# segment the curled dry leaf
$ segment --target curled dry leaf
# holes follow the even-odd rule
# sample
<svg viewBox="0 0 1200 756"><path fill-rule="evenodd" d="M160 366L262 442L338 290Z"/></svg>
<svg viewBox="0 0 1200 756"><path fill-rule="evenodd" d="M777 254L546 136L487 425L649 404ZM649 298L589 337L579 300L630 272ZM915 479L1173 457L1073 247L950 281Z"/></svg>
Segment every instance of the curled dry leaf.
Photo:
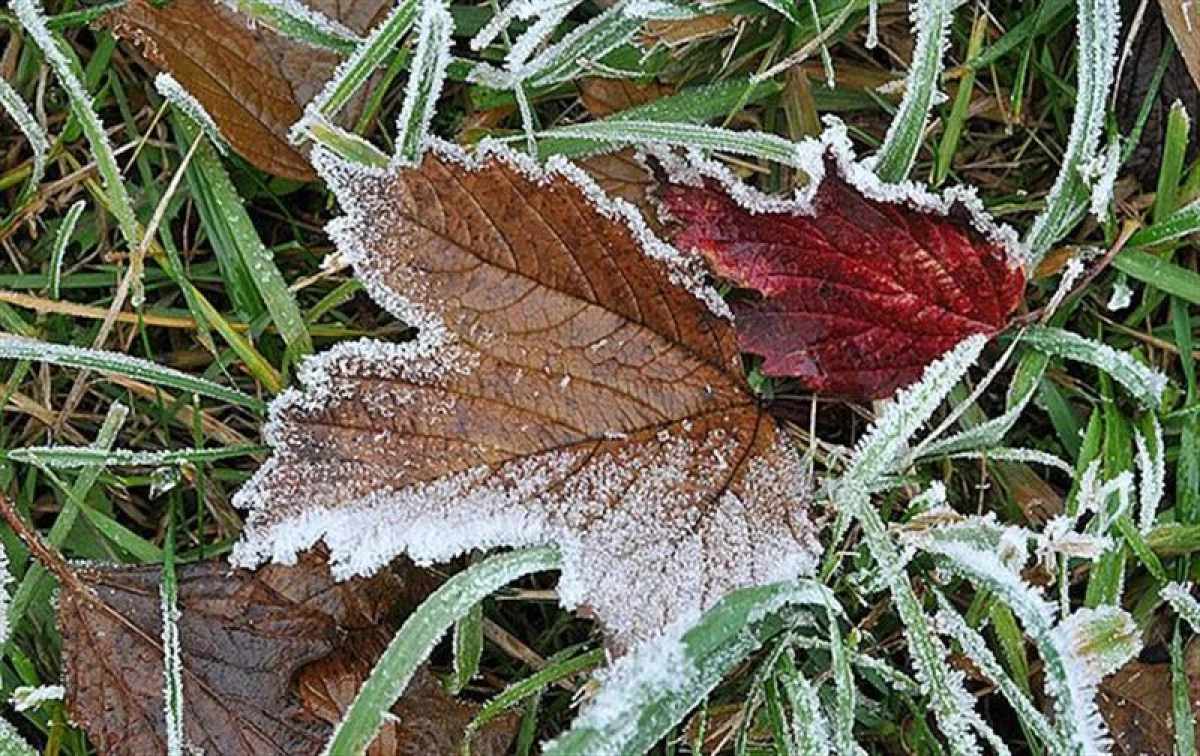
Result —
<svg viewBox="0 0 1200 756"><path fill-rule="evenodd" d="M732 325L719 314L723 302L673 250L653 237L628 203L608 200L582 171L559 159L544 170L507 151L485 149L478 162L441 143L415 168L384 174L341 162L326 152L314 153L320 171L347 213L328 230L379 303L420 330L417 340L399 345L366 340L340 345L307 362L300 372L304 389L287 392L275 401L267 434L275 454L237 497L252 513L233 558L242 565L286 559L322 539L330 546L336 575L370 574L401 552L421 561L445 560L472 549L552 543L562 548L564 565L558 592L567 605L588 608L621 647L655 635L671 621L702 611L732 589L796 576L813 568L818 548L805 510L810 488L797 455L746 387Z"/></svg>
<svg viewBox="0 0 1200 756"><path fill-rule="evenodd" d="M1186 64L1196 88L1200 88L1200 8L1194 0L1159 0L1159 4L1164 19L1174 37L1180 55Z"/></svg>
<svg viewBox="0 0 1200 756"><path fill-rule="evenodd" d="M433 674L423 667L417 674L366 752L366 756L441 756L461 753L463 733L481 707L463 703L448 695ZM305 710L332 726L341 721L391 637L391 633L376 628L355 635L334 654L310 665L300 672L297 687ZM516 734L521 716L519 711L513 711L492 720L472 739L470 753L476 756L504 756Z"/></svg>
<svg viewBox="0 0 1200 756"><path fill-rule="evenodd" d="M272 566L256 572L232 571L219 561L177 567L180 647L185 702L184 719L187 741L205 752L225 756L303 755L319 753L333 728L304 710L292 679L301 668L338 651L349 633L365 632L391 620L397 600L417 601L428 591L428 580L412 568L403 580L386 570L372 578L337 583L332 579L322 557L306 554L296 567ZM165 754L162 624L159 567L87 567L77 570L78 581L65 581L59 598L59 619L63 640L64 675L69 711L101 754Z"/></svg>
<svg viewBox="0 0 1200 756"><path fill-rule="evenodd" d="M211 0L174 0L161 6L146 0L132 0L101 19L100 23L111 27L116 36L134 41L148 60L172 74L207 110L230 145L257 168L282 177L305 181L316 178L306 157L287 141L287 132L301 117L305 105L315 96L333 74L341 58L331 51L314 48L254 23L225 4ZM345 30L345 36L364 35L392 6L382 0L301 0Z"/></svg>
<svg viewBox="0 0 1200 756"><path fill-rule="evenodd" d="M865 398L881 398L918 379L924 367L970 335L998 333L1021 301L1025 278L1017 259L1018 246L1011 231L993 226L972 195L958 191L935 197L911 184L883 186L864 165L854 162L843 131L832 128L821 141L804 145L811 182L797 201L782 201L754 193L716 165L702 164L665 189L662 198L670 213L685 224L675 237L677 247L702 253L719 275L758 295L733 302L741 350L762 356L765 375L795 377L812 390Z"/></svg>

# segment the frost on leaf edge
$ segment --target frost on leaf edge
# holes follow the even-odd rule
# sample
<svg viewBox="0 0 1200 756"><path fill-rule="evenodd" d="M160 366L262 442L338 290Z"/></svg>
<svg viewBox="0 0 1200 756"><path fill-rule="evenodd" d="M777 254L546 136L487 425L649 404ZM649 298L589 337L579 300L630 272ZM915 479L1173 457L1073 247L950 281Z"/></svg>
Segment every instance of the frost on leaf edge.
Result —
<svg viewBox="0 0 1200 756"><path fill-rule="evenodd" d="M867 199L907 207L916 211L950 218L957 210L965 212L972 228L987 240L1003 248L1011 268L1021 267L1027 256L1026 248L1015 229L999 222L986 210L974 187L958 184L938 193L915 181L907 180L896 183L885 183L872 170L871 159L857 156L844 123L836 117L827 116L822 120L826 127L819 137L806 139L797 144L794 165L809 177L809 182L788 197L769 195L747 184L724 165L691 148L681 155L662 148L647 149L663 166L671 182L698 188L708 181L717 182L739 207L753 214L783 213L814 217L818 214L814 201L826 176L826 160L832 158L842 179Z"/></svg>

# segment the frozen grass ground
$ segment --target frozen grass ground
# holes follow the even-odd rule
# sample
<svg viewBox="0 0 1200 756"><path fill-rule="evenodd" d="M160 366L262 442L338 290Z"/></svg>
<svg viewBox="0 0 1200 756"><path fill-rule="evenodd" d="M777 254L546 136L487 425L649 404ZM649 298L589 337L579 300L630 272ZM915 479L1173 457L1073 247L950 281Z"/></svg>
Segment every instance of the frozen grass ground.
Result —
<svg viewBox="0 0 1200 756"><path fill-rule="evenodd" d="M999 553L1016 526L1039 533L1059 515L1098 505L1089 533L1113 546L1096 561L1055 556L1023 573L1053 604L1073 608L1120 604L1135 622L1147 675L1200 685L1192 627L1162 600L1164 585L1194 580L1200 540L1200 398L1196 386L1197 239L1200 164L1195 157L1197 96L1165 35L1117 47L1124 81L1108 86L1106 2L1042 0L922 4L924 36L913 36L906 4L816 1L817 24L806 2L717 3L699 19L630 22L628 39L592 70L554 69L516 81L499 66L522 50L517 26L470 45L502 3L459 3L426 18L422 45L374 79L356 128L377 147L342 141L343 151L367 162L416 156L423 129L467 145L492 136L548 154L580 155L599 144L712 140L723 163L766 193L788 192L804 179L778 146L817 135L827 114L843 119L861 155L885 147L876 169L885 179L974 186L991 214L1022 232L1034 251L1026 311L1046 306L1073 256L1092 255L1082 279L1031 345L978 397L971 391L1008 342L993 343L968 381L942 376L949 399L932 426L957 405L956 429L976 426L1027 400L1005 438L973 458L900 465L912 428L900 428L881 457L850 453L883 406L811 398L795 384L752 376L833 488L820 579L845 611L837 633L807 633L807 625L768 626L760 649L729 628L787 602L778 595L704 626L683 639L716 689L643 679L632 661L617 675L642 697L610 693L590 716L597 733L617 718L702 705L669 731L654 753L799 753L826 735L849 753L849 734L868 753L942 753L946 700L913 682L914 665L937 663L936 677L976 698L979 723L1016 753L1067 753L1060 729L1042 730L1038 709L1087 724L1093 683L1075 664L1073 639L1098 633L1119 652L1133 630L1114 614L1055 624L1000 564L984 563L964 542ZM0 485L24 517L69 559L132 563L190 562L228 554L244 518L230 499L268 455L261 438L265 404L291 382L303 355L364 336L402 342L412 333L374 304L335 256L322 226L338 213L324 185L274 177L203 139L175 85L159 82L140 55L91 22L119 4L52 3L46 7L63 66L74 66L86 96L66 90L13 7L0 10L0 70L7 113L0 125L0 332L61 346L18 349L0 340ZM481 702L534 674L515 751L524 754L568 730L602 656L596 628L548 601L554 578L543 574L499 591L459 628L488 638L466 697ZM0 532L14 578L0 694L61 680L52 578L36 574L24 545L6 528ZM42 753L82 755L93 751L57 700L4 716ZM1151 706L1138 731L1162 754L1188 742L1171 724L1188 710L1186 692ZM534 3L558 38L598 17L607 3ZM919 514L918 494L964 514L996 517L928 531L928 523L888 532ZM912 626L939 612L954 653L926 660ZM61 347L100 348L171 368L99 361ZM488 85L466 81L465 59L495 62ZM431 98L408 96L407 60L421 70ZM731 137L677 125L698 123L782 138ZM454 54L444 86L435 66L444 34ZM101 152L85 98L98 114L114 154ZM137 452L113 458L76 449L98 444ZM439 672L453 669L453 650L442 646L432 657ZM566 753L589 751L588 732L576 731ZM992 453L997 446L1055 455L1066 471L1032 452ZM604 118L634 107L635 127ZM907 573L877 565L908 556ZM943 19L948 30L944 57L935 30ZM873 484L892 474L903 476L882 493ZM1115 138L1145 132L1141 148ZM318 140L337 141L311 119ZM907 98L902 78L915 59ZM19 100L33 122L18 123ZM1122 356L1101 357L1097 341ZM1127 30L1137 8L1121 13Z"/></svg>

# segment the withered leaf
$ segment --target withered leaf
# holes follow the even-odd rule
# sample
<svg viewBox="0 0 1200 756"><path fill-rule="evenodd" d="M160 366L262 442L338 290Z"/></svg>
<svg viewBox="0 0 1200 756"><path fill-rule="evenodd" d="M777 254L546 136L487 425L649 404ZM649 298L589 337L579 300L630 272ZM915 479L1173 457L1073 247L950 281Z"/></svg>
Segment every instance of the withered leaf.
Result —
<svg viewBox="0 0 1200 756"><path fill-rule="evenodd" d="M1160 0L1159 5L1164 19L1175 39L1177 48L1191 75L1195 87L1200 88L1200 11L1193 0Z"/></svg>
<svg viewBox="0 0 1200 756"><path fill-rule="evenodd" d="M481 708L477 705L463 703L448 695L433 674L423 667L415 677L366 752L366 756L434 756L460 754L465 729ZM298 692L306 710L332 727L342 719L391 637L391 633L377 628L356 635L335 653L304 668L298 678ZM520 724L520 713L514 710L490 722L471 740L471 753L477 756L505 756Z"/></svg>
<svg viewBox="0 0 1200 756"><path fill-rule="evenodd" d="M1200 113L1200 79L1195 78L1198 74L1190 75L1181 48L1170 57L1156 97L1152 102L1140 139L1127 165L1137 176L1144 187L1151 190L1156 186L1163 150L1167 116L1174 102L1179 101L1193 116L1187 157L1190 161L1196 152L1197 125L1195 116ZM1115 102L1115 113L1123 133L1131 133L1135 127L1156 71L1164 45L1173 38L1162 11L1173 3L1182 12L1181 0L1165 0L1160 11L1158 2L1148 4L1141 24L1135 28L1129 25L1125 31L1137 31L1122 70ZM1200 32L1191 37L1200 57Z"/></svg>
<svg viewBox="0 0 1200 756"><path fill-rule="evenodd" d="M247 567L268 559L284 560L322 539L329 545L338 575L369 574L402 552L420 561L443 560L472 549L556 543L565 557L559 592L565 604L590 609L621 646L652 636L673 620L699 612L735 588L811 571L817 549L805 509L809 486L796 454L746 387L732 325L711 310L723 304L674 251L652 237L627 203L608 201L582 171L558 159L546 171L504 151L472 162L453 146L441 144L416 168L385 174L344 163L322 150L313 157L347 214L328 230L378 302L420 330L416 341L400 344L361 341L337 346L303 365L303 386L276 399L267 435L275 454L238 496L237 503L252 510L234 559Z"/></svg>
<svg viewBox="0 0 1200 756"><path fill-rule="evenodd" d="M187 741L207 753L228 756L298 755L319 753L332 730L325 722L303 713L292 678L304 666L337 651L347 632L372 628L383 623L406 588L389 570L372 578L334 583L322 558L307 554L296 567L272 566L256 572L236 571L217 561L177 567L180 645L185 695L185 730ZM85 567L77 571L81 585L64 584L59 601L59 619L63 640L64 676L69 710L100 754L154 754L166 752L163 693L164 678L159 567Z"/></svg>
<svg viewBox="0 0 1200 756"><path fill-rule="evenodd" d="M1172 677L1169 663L1145 663L1134 660L1100 683L1097 702L1113 739L1113 753L1122 756L1171 756L1175 753L1172 702ZM1185 651L1184 667L1189 679L1189 692L1194 718L1200 718L1200 643L1189 642Z"/></svg>
<svg viewBox="0 0 1200 756"><path fill-rule="evenodd" d="M146 0L133 0L102 18L100 23L111 26L116 36L133 40L151 62L171 73L205 107L232 148L261 170L287 178L306 181L316 177L306 157L286 140L289 128L301 117L304 106L316 95L332 75L340 60L337 54L288 38L260 25L252 26L248 19L222 3L211 0L174 0L160 7ZM392 6L383 0L302 0L305 4L358 35L366 33Z"/></svg>
<svg viewBox="0 0 1200 756"><path fill-rule="evenodd" d="M831 134L822 142L808 142L814 179L801 200L792 202L747 196L747 189L730 178L667 186L662 197L671 214L685 223L675 239L677 246L704 255L718 274L757 296L734 301L739 344L744 351L763 356L764 375L796 377L810 389L853 397L880 398L917 379L925 367L968 336L1002 331L1022 299L1025 277L1013 251L978 208L970 212L965 200L924 194L915 189L880 185L867 168L854 162L840 134Z"/></svg>
<svg viewBox="0 0 1200 756"><path fill-rule="evenodd" d="M588 77L577 82L580 99L588 113L599 119L660 98L670 93L670 88L652 80L642 83L627 79L618 79L602 77Z"/></svg>

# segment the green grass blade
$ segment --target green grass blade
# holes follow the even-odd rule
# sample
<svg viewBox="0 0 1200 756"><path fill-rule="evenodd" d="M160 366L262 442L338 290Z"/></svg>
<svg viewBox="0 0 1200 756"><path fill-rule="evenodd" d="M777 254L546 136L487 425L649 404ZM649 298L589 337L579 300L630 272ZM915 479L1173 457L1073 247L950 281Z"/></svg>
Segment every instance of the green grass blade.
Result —
<svg viewBox="0 0 1200 756"><path fill-rule="evenodd" d="M838 606L829 590L815 582L801 580L745 589L728 594L689 628L676 630L644 644L613 664L593 704L577 718L568 732L544 747L543 756L577 756L581 754L643 754L659 741L727 675L735 665L787 625L779 614L792 606ZM664 677L663 670L690 670L690 674Z"/></svg>
<svg viewBox="0 0 1200 756"><path fill-rule="evenodd" d="M1113 259L1113 267L1164 292L1185 300L1195 305L1200 305L1200 275L1194 271L1143 251L1134 249L1126 249Z"/></svg>
<svg viewBox="0 0 1200 756"><path fill-rule="evenodd" d="M1179 756L1196 753L1195 717L1190 698L1190 685L1181 638L1180 628L1177 622L1174 632L1170 649L1172 681L1172 706L1175 752Z"/></svg>
<svg viewBox="0 0 1200 756"><path fill-rule="evenodd" d="M211 144L206 140L199 144L192 160L186 168L188 183L195 193L204 199L196 203L201 220L214 246L223 248L222 254L236 258L270 315L291 355L300 356L312 352L312 341L300 309L271 253L264 245L238 193ZM183 138L181 147L201 138L199 127L184 117L176 121Z"/></svg>
<svg viewBox="0 0 1200 756"><path fill-rule="evenodd" d="M458 695L478 673L484 643L483 618L483 603L478 603L454 624L453 639L453 673L448 688L452 695Z"/></svg>
<svg viewBox="0 0 1200 756"><path fill-rule="evenodd" d="M21 23L40 50L68 95L71 112L84 131L98 168L111 211L116 218L125 241L132 250L141 247L142 232L137 222L130 197L122 180L121 173L102 123L92 107L90 98L67 56L59 46L59 42L46 25L46 20L35 0L14 0L13 6Z"/></svg>
<svg viewBox="0 0 1200 756"><path fill-rule="evenodd" d="M915 162L923 140L925 128L939 88L943 64L943 55L955 9L963 0L917 0L913 14L914 24L917 28L917 39L913 54L913 62L906 80L905 93L875 159L874 170L883 181L894 184L907 178Z"/></svg>
<svg viewBox="0 0 1200 756"><path fill-rule="evenodd" d="M511 684L482 707L474 719L469 723L464 732L462 752L463 756L469 756L471 740L484 726L502 713L530 697L538 695L555 682L574 676L584 671L602 665L608 656L602 648L577 656L554 662L521 681Z"/></svg>
<svg viewBox="0 0 1200 756"><path fill-rule="evenodd" d="M266 408L263 402L240 391L139 358L117 353L21 338L0 336L0 359L37 361L71 368L93 370L104 374L121 376L152 384L200 395L261 411Z"/></svg>
<svg viewBox="0 0 1200 756"><path fill-rule="evenodd" d="M1140 363L1129 354L1063 329L1040 326L1031 326L1024 336L1026 343L1052 357L1065 358L1092 365L1110 375L1142 402L1153 407L1159 406L1168 381L1165 375Z"/></svg>
<svg viewBox="0 0 1200 756"><path fill-rule="evenodd" d="M63 262L66 249L75 230L78 220L86 206L85 200L79 200L70 207L55 234L49 266L50 270L50 278L49 295L52 300L59 300L61 293L61 279Z"/></svg>
<svg viewBox="0 0 1200 756"><path fill-rule="evenodd" d="M950 113L945 122L944 132L936 153L931 184L936 187L944 183L950 173L965 125L975 86L976 71L968 66L960 80L957 94ZM988 26L988 14L978 13L973 24L967 50L968 59L976 57L981 49Z"/></svg>
<svg viewBox="0 0 1200 756"><path fill-rule="evenodd" d="M1150 246L1177 240L1189 235L1200 233L1200 200L1197 200L1166 217L1139 231L1130 237L1126 247L1132 248Z"/></svg>
<svg viewBox="0 0 1200 756"><path fill-rule="evenodd" d="M1084 174L1099 154L1116 59L1117 34L1120 26L1117 0L1080 0L1077 11L1078 25L1078 69L1077 98L1066 149L1057 178L1046 199L1046 206L1036 219L1025 241L1028 248L1027 269L1033 270L1055 242L1062 238L1082 216L1089 204L1088 187Z"/></svg>
<svg viewBox="0 0 1200 756"><path fill-rule="evenodd" d="M1182 178L1188 144L1188 138L1191 127L1189 114L1184 106L1177 100L1172 105L1168 114L1166 131L1152 214L1155 221L1167 218L1177 207L1177 201Z"/></svg>
<svg viewBox="0 0 1200 756"><path fill-rule="evenodd" d="M423 663L440 637L473 606L502 586L526 574L557 569L561 563L557 549L542 547L510 552L491 557L454 576L428 598L409 617L383 653L323 751L324 756L361 756L374 739L386 714L402 693L419 666Z"/></svg>
<svg viewBox="0 0 1200 756"><path fill-rule="evenodd" d="M444 0L424 0L416 31L416 47L405 97L397 124L397 149L393 165L413 165L418 162L427 137L437 102L442 90L449 62L453 21Z"/></svg>

